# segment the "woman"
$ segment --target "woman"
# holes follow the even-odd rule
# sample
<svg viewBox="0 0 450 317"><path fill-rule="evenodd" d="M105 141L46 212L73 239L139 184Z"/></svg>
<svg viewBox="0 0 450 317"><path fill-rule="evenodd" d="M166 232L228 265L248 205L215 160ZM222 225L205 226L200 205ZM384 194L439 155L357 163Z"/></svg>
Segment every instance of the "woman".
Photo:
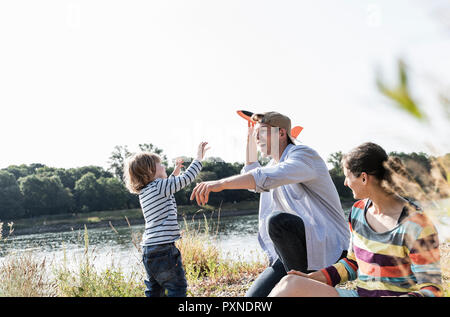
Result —
<svg viewBox="0 0 450 317"><path fill-rule="evenodd" d="M307 274L293 270L278 283L269 296L342 296L347 297L370 296L442 296L439 245L436 229L424 213L413 203L402 197L408 175L398 158L389 157L381 147L373 143L364 143L345 155L342 162L345 176L345 185L351 188L355 199L361 199L353 205L349 218L351 239L347 257L332 266ZM334 286L349 280L356 280L356 289L352 291Z"/></svg>

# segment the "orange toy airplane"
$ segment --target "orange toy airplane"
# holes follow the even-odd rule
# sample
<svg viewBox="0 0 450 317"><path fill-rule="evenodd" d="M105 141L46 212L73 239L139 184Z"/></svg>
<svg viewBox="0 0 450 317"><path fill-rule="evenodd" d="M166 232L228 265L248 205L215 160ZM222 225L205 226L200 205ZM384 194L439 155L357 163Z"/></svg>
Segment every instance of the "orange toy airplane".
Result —
<svg viewBox="0 0 450 317"><path fill-rule="evenodd" d="M240 116L246 120L248 121L248 127L253 126L255 125L255 121L252 120L251 117L253 114L254 113L249 111L243 110L238 110L237 112L239 116ZM291 136L296 139L300 133L303 129L304 128L300 126L296 126L291 129Z"/></svg>

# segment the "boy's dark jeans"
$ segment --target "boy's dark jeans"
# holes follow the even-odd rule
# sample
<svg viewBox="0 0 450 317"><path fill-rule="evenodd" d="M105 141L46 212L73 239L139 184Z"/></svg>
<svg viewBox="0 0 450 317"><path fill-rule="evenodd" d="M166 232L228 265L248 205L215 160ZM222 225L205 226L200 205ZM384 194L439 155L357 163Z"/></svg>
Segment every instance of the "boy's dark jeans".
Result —
<svg viewBox="0 0 450 317"><path fill-rule="evenodd" d="M245 296L250 297L264 297L268 296L277 283L286 275L289 270L295 270L307 273L313 272L307 270L308 265L307 258L306 240L304 223L300 217L284 212L273 212L267 220L268 232L277 253L278 259L273 264L260 274L247 292ZM346 254L344 250L343 257Z"/></svg>
<svg viewBox="0 0 450 317"><path fill-rule="evenodd" d="M168 297L186 297L187 283L185 276L185 272L182 265L181 255L173 242L169 244L165 244L152 246L143 246L143 261L147 274L148 280L145 280L146 287L145 294L148 297L163 297L166 289Z"/></svg>

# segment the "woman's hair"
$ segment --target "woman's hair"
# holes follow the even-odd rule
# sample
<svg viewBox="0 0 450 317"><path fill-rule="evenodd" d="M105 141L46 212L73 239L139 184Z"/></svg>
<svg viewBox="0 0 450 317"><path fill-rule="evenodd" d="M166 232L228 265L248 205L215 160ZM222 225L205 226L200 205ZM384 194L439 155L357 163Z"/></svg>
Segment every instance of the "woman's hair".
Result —
<svg viewBox="0 0 450 317"><path fill-rule="evenodd" d="M375 177L380 181L380 185L387 193L400 195L405 197L418 198L423 192L408 172L405 167L400 158L393 156L389 156L383 148L375 143L368 142L362 144L343 156L341 164L355 176L358 177L364 172Z"/></svg>
<svg viewBox="0 0 450 317"><path fill-rule="evenodd" d="M156 154L148 152L140 152L129 157L126 162L124 168L124 176L125 184L128 190L132 193L139 194L142 189L149 183L154 180L154 178L156 171L156 164L161 162L161 158Z"/></svg>

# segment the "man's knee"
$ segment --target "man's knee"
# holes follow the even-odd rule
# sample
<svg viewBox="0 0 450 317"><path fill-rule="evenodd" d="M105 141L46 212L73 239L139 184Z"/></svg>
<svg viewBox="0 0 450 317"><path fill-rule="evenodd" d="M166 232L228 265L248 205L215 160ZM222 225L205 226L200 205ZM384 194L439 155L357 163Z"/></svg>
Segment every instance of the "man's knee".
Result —
<svg viewBox="0 0 450 317"><path fill-rule="evenodd" d="M267 222L268 231L269 233L272 231L281 227L285 222L286 217L286 213L282 212L274 212L268 217Z"/></svg>
<svg viewBox="0 0 450 317"><path fill-rule="evenodd" d="M300 217L284 212L279 211L271 213L267 220L267 230L271 238L274 237L276 238L276 235L281 233L287 230L292 226L296 226L299 222L303 223Z"/></svg>

